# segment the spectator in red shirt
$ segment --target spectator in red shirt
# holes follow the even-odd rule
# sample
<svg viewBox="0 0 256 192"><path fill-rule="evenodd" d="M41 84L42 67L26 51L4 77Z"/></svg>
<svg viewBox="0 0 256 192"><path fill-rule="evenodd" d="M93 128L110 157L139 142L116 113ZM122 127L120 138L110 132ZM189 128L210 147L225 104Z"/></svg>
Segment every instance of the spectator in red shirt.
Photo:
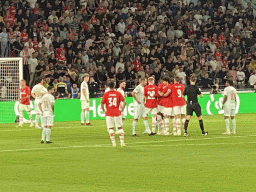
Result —
<svg viewBox="0 0 256 192"><path fill-rule="evenodd" d="M131 63L133 64L136 71L137 73L140 69L141 65L140 56L135 57L137 58Z"/></svg>

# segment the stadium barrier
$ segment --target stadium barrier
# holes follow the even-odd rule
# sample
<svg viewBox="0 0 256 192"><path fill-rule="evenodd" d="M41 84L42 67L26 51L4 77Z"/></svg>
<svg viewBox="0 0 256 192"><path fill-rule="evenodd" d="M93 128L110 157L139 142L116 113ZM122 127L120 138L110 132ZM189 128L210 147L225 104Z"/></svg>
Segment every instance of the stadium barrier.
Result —
<svg viewBox="0 0 256 192"><path fill-rule="evenodd" d="M81 104L79 99L64 99L62 100L56 100L54 110L55 117L54 120L59 122L64 121L76 121L80 120ZM222 106L223 98L223 94L216 94L212 95L208 94L204 94L203 98L198 98L202 109L202 115L212 115L223 114ZM251 93L238 93L237 102L236 113L256 113L256 93L249 92ZM91 98L90 101L90 120L99 119L105 119L105 115L101 109L100 103L102 98ZM15 120L18 114L19 116L18 107L18 102L0 102L0 108L9 109L14 110L10 113L10 117L8 119L4 119L0 118L0 124L9 123L14 123ZM126 100L127 105L125 109L126 118L133 118L134 111L133 104L133 97L127 97ZM34 107L34 101L32 101L31 106L32 114L35 114ZM28 116L26 112L24 112L24 122L28 121Z"/></svg>

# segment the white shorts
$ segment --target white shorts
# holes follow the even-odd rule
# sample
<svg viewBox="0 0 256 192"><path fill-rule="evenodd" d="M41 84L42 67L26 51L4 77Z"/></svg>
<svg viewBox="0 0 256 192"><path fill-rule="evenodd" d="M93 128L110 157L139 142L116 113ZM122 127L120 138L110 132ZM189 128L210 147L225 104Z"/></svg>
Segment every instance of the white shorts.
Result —
<svg viewBox="0 0 256 192"><path fill-rule="evenodd" d="M235 116L235 112L236 108L235 105L233 105L225 104L224 109L224 116Z"/></svg>
<svg viewBox="0 0 256 192"><path fill-rule="evenodd" d="M179 115L180 114L185 115L186 113L186 105L182 105L184 106L177 106L173 107L174 116L175 115Z"/></svg>
<svg viewBox="0 0 256 192"><path fill-rule="evenodd" d="M156 115L158 111L157 108L146 108L145 106L145 113L147 116L150 112L152 115Z"/></svg>
<svg viewBox="0 0 256 192"><path fill-rule="evenodd" d="M53 120L54 116L42 116L41 118L41 122L43 126L53 126Z"/></svg>
<svg viewBox="0 0 256 192"><path fill-rule="evenodd" d="M84 109L89 108L89 102L86 102L86 100L81 100L81 109Z"/></svg>
<svg viewBox="0 0 256 192"><path fill-rule="evenodd" d="M24 111L24 110L28 112L30 112L31 111L30 106L30 105L19 104L19 111Z"/></svg>
<svg viewBox="0 0 256 192"><path fill-rule="evenodd" d="M138 119L142 117L146 117L147 115L146 114L146 110L144 104L140 104L136 106L134 106L134 119Z"/></svg>
<svg viewBox="0 0 256 192"><path fill-rule="evenodd" d="M164 106L163 110L163 114L168 116L172 116L173 112L173 108L165 108Z"/></svg>
<svg viewBox="0 0 256 192"><path fill-rule="evenodd" d="M125 116L125 111L122 111L121 114L121 115L124 120Z"/></svg>
<svg viewBox="0 0 256 192"><path fill-rule="evenodd" d="M163 113L164 109L164 107L160 105L158 105L157 108L158 112Z"/></svg>
<svg viewBox="0 0 256 192"><path fill-rule="evenodd" d="M116 128L122 127L122 117L121 115L119 116L110 117L112 116L106 116L106 121L107 127L108 129L111 128L117 127Z"/></svg>

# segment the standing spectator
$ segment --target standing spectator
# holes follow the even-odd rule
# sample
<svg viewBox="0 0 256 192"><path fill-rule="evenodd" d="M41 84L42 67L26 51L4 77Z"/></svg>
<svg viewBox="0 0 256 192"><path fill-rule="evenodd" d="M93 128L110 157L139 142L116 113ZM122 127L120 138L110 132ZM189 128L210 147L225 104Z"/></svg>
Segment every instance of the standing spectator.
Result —
<svg viewBox="0 0 256 192"><path fill-rule="evenodd" d="M138 72L141 66L140 57L141 56L137 56L136 58L132 63L134 66L136 72Z"/></svg>
<svg viewBox="0 0 256 192"><path fill-rule="evenodd" d="M186 82L186 74L183 70L183 67L179 67L179 73L178 71L177 75L180 79L182 84L184 84L185 86Z"/></svg>
<svg viewBox="0 0 256 192"><path fill-rule="evenodd" d="M97 97L97 93L99 89L98 83L95 81L93 77L90 77L89 84L89 88L90 98L94 98Z"/></svg>
<svg viewBox="0 0 256 192"><path fill-rule="evenodd" d="M8 44L7 46L8 42L8 32L7 34L5 26L2 30L2 32L0 34L1 52L1 57L7 57L8 53Z"/></svg>
<svg viewBox="0 0 256 192"><path fill-rule="evenodd" d="M254 88L254 86L256 83L256 72L254 71L251 75L249 79L249 83L251 88Z"/></svg>
<svg viewBox="0 0 256 192"><path fill-rule="evenodd" d="M37 52L33 52L35 53L32 53L32 57L29 58L28 63L28 64L30 68L30 84L29 84L31 88L33 86L35 82L35 78L36 68L38 64L38 61L36 57L37 57Z"/></svg>
<svg viewBox="0 0 256 192"><path fill-rule="evenodd" d="M28 48L26 45L20 53L20 57L24 58L23 59L23 79L26 80L27 85L29 85L30 79L30 70L28 61L30 56L29 55Z"/></svg>

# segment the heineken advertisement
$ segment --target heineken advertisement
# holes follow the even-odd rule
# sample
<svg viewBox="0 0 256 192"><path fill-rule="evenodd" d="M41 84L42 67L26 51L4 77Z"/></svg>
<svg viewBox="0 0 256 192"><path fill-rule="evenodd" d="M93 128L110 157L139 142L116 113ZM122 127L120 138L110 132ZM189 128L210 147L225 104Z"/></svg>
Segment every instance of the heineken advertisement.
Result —
<svg viewBox="0 0 256 192"><path fill-rule="evenodd" d="M69 99L65 100L56 100L54 110L55 117L54 120L57 121L75 121L80 120L81 104L80 99ZM223 95L219 94L212 95L208 94L204 94L203 98L199 98L199 101L202 108L202 115L212 115L223 114L224 111L222 109ZM237 100L236 113L256 113L256 93L238 93ZM7 123L14 123L17 115L19 115L18 106L18 102L0 102L1 115L0 120L0 124ZM90 101L90 120L97 119L105 119L105 115L101 109L100 103L102 98L91 98ZM127 104L125 110L126 118L132 118L134 114L133 99L132 97L127 97L126 102ZM34 103L32 100L31 105L32 114L35 115L34 107ZM28 113L24 112L24 120L25 122L29 119L27 114Z"/></svg>

